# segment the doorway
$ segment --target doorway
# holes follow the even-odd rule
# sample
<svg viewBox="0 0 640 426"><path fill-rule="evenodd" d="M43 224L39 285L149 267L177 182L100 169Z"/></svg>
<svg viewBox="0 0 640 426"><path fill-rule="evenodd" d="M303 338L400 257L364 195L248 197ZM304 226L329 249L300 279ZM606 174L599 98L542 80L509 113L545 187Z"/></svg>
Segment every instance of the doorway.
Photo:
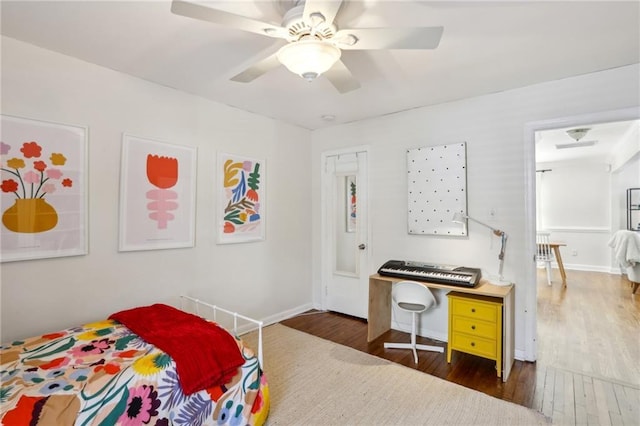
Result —
<svg viewBox="0 0 640 426"><path fill-rule="evenodd" d="M368 205L368 150L364 148L353 148L348 150L325 152L322 156L322 276L323 305L324 309L366 319L368 308L369 244Z"/></svg>
<svg viewBox="0 0 640 426"><path fill-rule="evenodd" d="M640 119L640 112L636 107L619 110L609 111L578 116L525 124L525 220L525 248L523 261L528 284L525 289L526 306L525 327L525 348L524 359L528 361L535 361L537 357L536 341L537 337L537 294L536 277L537 271L536 264L530 260L534 259L536 243L535 237L537 216L536 211L536 133L562 128L577 127L585 127L598 124Z"/></svg>

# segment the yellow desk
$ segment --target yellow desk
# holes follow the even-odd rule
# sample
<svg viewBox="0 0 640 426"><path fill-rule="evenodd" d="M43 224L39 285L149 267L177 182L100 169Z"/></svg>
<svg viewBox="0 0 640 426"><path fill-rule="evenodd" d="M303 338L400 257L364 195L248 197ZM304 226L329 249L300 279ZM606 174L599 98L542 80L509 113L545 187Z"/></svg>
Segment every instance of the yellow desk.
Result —
<svg viewBox="0 0 640 426"><path fill-rule="evenodd" d="M514 335L514 319L515 291L513 285L505 286L497 286L490 284L484 279L474 288L468 288L424 281L413 279L430 288L469 294L499 298L503 301L502 307L503 311L502 320L502 378L506 383L514 361L515 346ZM382 276L375 274L370 276L369 283L368 328L368 341L371 342L386 332L391 329L391 288L393 283L405 280L401 278Z"/></svg>

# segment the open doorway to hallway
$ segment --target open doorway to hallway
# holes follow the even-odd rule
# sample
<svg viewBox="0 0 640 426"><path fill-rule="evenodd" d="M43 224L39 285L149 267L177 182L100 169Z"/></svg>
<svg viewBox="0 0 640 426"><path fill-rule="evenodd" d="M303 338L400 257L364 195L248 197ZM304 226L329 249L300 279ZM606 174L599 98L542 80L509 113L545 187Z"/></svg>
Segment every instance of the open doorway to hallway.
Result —
<svg viewBox="0 0 640 426"><path fill-rule="evenodd" d="M589 416L603 419L605 413L609 422L628 424L630 412L625 405L627 394L637 395L640 389L640 345L636 339L640 330L640 297L632 295L629 282L614 262L608 242L612 233L626 226L625 196L626 188L640 185L639 120L628 120L593 124L586 122L536 132L535 229L549 232L552 241L565 243L560 254L567 272L567 286L563 287L556 258L550 285L545 270L538 267L536 276L537 384L534 407L560 423L587 424ZM584 134L577 140L569 133L573 130L581 130Z"/></svg>

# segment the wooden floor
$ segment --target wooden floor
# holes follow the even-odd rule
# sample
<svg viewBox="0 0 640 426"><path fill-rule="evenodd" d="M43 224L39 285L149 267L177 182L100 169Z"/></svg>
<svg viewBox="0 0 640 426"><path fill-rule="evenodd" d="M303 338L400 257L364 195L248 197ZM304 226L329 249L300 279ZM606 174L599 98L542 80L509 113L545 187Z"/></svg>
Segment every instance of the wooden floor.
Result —
<svg viewBox="0 0 640 426"><path fill-rule="evenodd" d="M383 342L408 340L408 333L391 330L372 342L367 343L367 324L365 320L336 313L314 311L283 321L284 325L303 331L459 384L495 397L538 410L558 424L569 425L640 425L640 290L632 297L628 281L621 277L604 273L568 271L567 289L563 289L558 279L549 287L543 270L538 276L538 361L534 363L516 361L508 381L504 383L496 377L495 364L491 361L454 351L452 363L447 365L444 354L431 352L419 352L419 364L414 364L411 352L384 348ZM419 337L418 343L442 345L446 347L446 343Z"/></svg>

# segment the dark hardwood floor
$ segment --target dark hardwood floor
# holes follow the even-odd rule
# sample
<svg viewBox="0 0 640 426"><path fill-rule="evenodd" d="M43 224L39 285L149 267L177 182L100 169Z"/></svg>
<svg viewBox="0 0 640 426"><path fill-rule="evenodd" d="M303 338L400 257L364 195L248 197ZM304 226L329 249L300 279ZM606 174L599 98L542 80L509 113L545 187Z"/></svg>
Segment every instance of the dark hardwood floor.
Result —
<svg viewBox="0 0 640 426"><path fill-rule="evenodd" d="M445 353L419 351L419 364L414 363L412 352L408 350L384 349L384 341L409 341L411 335L395 330L391 330L372 342L367 343L367 324L365 320L333 312L310 311L304 314L282 321L281 324L388 360L461 385L501 399L531 408L534 404L534 395L536 388L536 364L516 360L508 380L505 384L496 374L495 363L490 360L458 352L453 352L451 365L446 362L446 344L418 336L417 343L441 345L445 347Z"/></svg>
<svg viewBox="0 0 640 426"><path fill-rule="evenodd" d="M367 343L367 321L336 313L313 311L285 320L282 324L441 378L504 400L519 404L543 413L557 425L640 425L640 372L637 361L640 357L640 346L637 338L640 327L640 291L632 295L629 280L619 275L597 272L569 271L566 288L560 283L558 270L554 271L554 282L548 285L544 269L538 270L537 312L537 363L516 361L506 384L497 378L493 361L454 351L452 364L446 364L446 354L419 351L419 364L414 364L412 353L408 350L384 349L384 341L409 341L409 334L392 329L371 343ZM446 344L419 337L418 342L446 346Z"/></svg>

